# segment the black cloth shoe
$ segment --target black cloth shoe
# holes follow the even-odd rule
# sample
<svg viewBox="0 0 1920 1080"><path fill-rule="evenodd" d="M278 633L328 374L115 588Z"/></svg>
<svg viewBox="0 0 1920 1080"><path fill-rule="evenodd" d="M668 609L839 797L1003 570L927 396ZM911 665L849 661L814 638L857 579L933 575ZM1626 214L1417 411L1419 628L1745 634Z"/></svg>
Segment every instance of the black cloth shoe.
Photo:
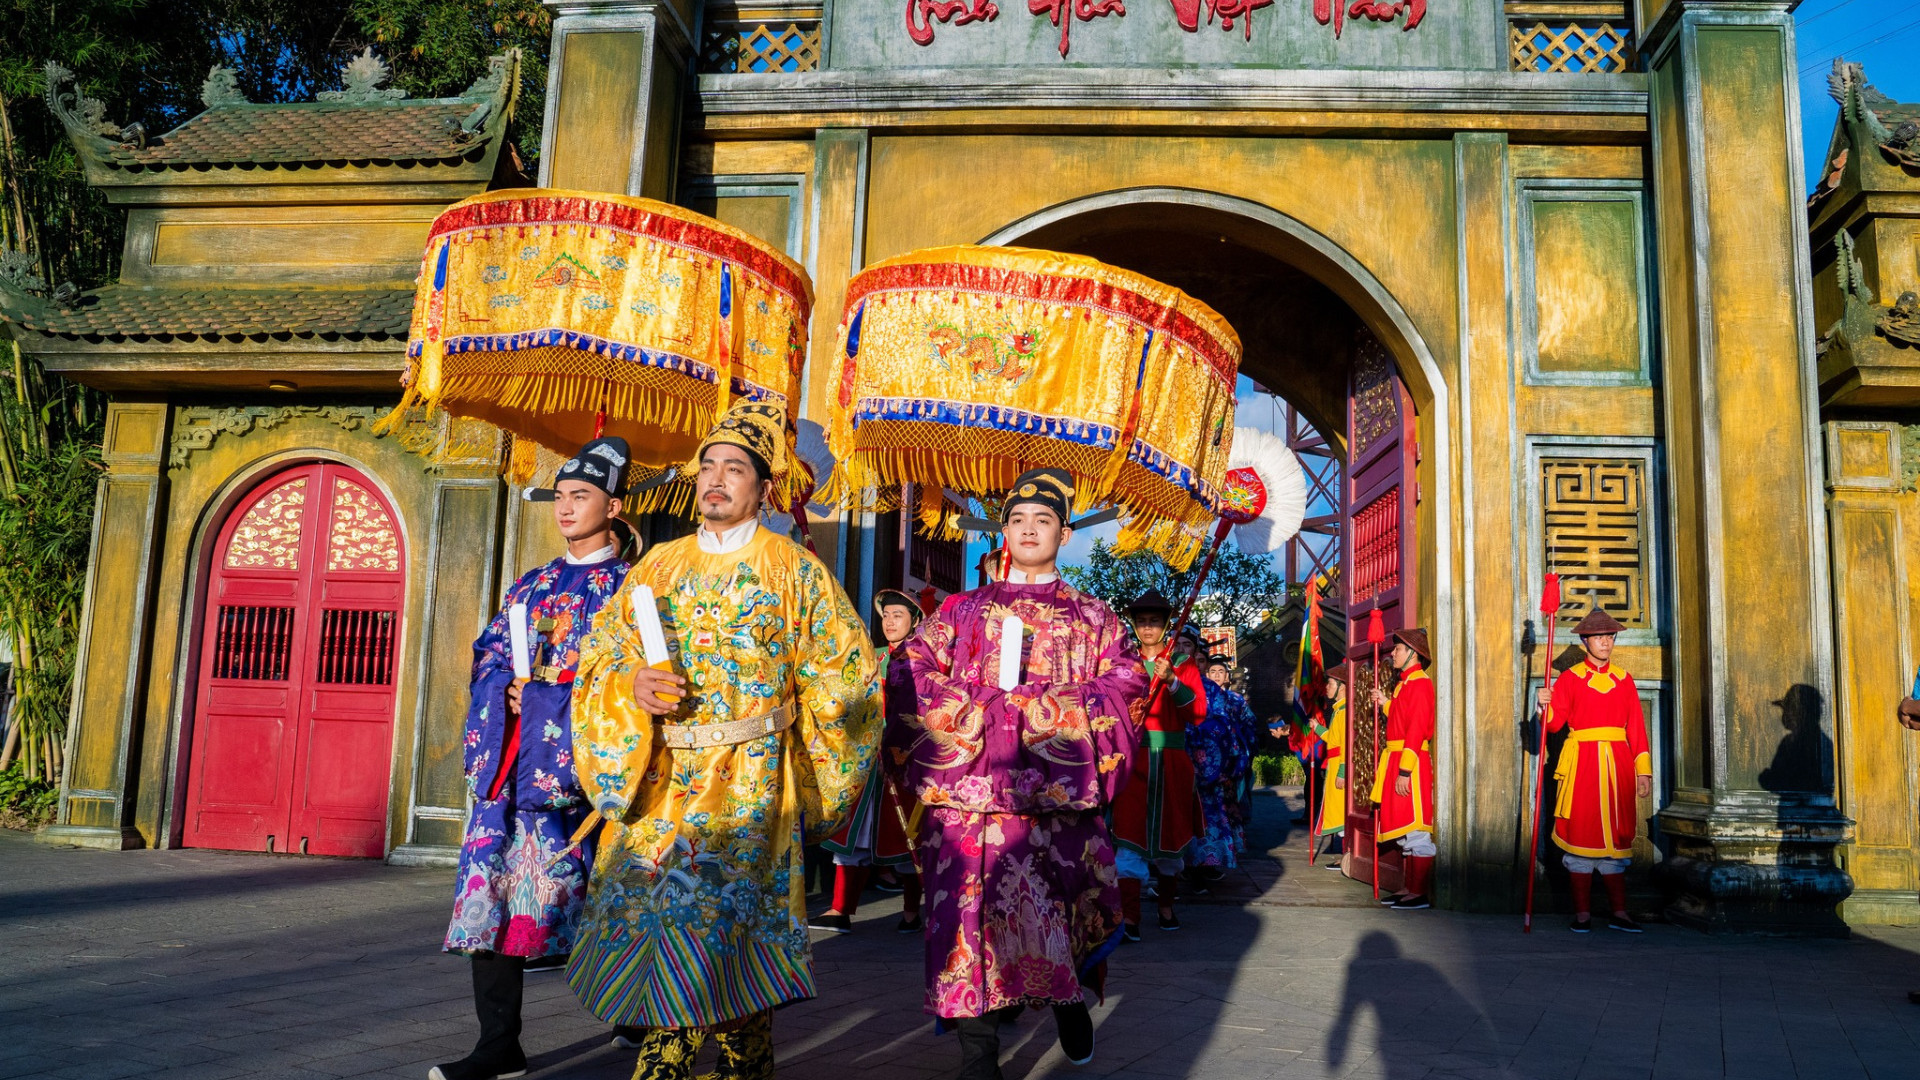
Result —
<svg viewBox="0 0 1920 1080"><path fill-rule="evenodd" d="M1141 938L1139 927L1135 924L1129 923L1122 923L1122 936L1124 941L1129 942L1139 942Z"/></svg>
<svg viewBox="0 0 1920 1080"><path fill-rule="evenodd" d="M1003 1021L1003 1011L981 1017L959 1018L952 1021L961 1053L961 1062L957 1080L1004 1080L999 1064L1000 1042L998 1029Z"/></svg>
<svg viewBox="0 0 1920 1080"><path fill-rule="evenodd" d="M896 926L896 932L900 934L919 934L923 932L924 924L922 918L916 915L911 917L904 916Z"/></svg>
<svg viewBox="0 0 1920 1080"><path fill-rule="evenodd" d="M564 970L568 960L568 954L558 954L528 959L524 961L523 971L530 974Z"/></svg>
<svg viewBox="0 0 1920 1080"><path fill-rule="evenodd" d="M525 1075L528 1071L524 1058L515 1061L501 1062L470 1055L457 1062L440 1064L429 1070L429 1080L507 1080Z"/></svg>
<svg viewBox="0 0 1920 1080"><path fill-rule="evenodd" d="M1170 910L1159 913L1158 918L1159 928L1163 931L1175 931L1180 929L1181 925L1175 912Z"/></svg>
<svg viewBox="0 0 1920 1080"><path fill-rule="evenodd" d="M1428 898L1420 894L1402 896L1389 906L1394 910L1417 910L1426 909L1431 906Z"/></svg>
<svg viewBox="0 0 1920 1080"><path fill-rule="evenodd" d="M476 1014L481 1028L480 1037L472 1052L462 1060L437 1066L430 1073L431 1080L494 1080L523 1075L526 1070L526 1059L519 1042L524 981L524 958L489 952L476 952L470 956Z"/></svg>
<svg viewBox="0 0 1920 1080"><path fill-rule="evenodd" d="M1084 1001L1068 1004L1054 1004L1052 1008L1056 1023L1060 1048L1071 1064L1078 1066L1087 1064L1093 1059L1095 1044L1095 1029L1087 1006Z"/></svg>
<svg viewBox="0 0 1920 1080"><path fill-rule="evenodd" d="M1609 928L1618 931L1636 934L1643 933L1643 927L1629 915L1615 914L1609 917Z"/></svg>
<svg viewBox="0 0 1920 1080"><path fill-rule="evenodd" d="M623 1049L637 1049L641 1047L645 1031L645 1027L630 1025L615 1025L610 1041L612 1046Z"/></svg>
<svg viewBox="0 0 1920 1080"><path fill-rule="evenodd" d="M809 920L808 925L810 929L827 931L839 934L850 934L852 929L850 916L843 914L822 914Z"/></svg>
<svg viewBox="0 0 1920 1080"><path fill-rule="evenodd" d="M1590 916L1576 916L1569 921L1569 928L1572 932L1582 934L1591 933L1592 923Z"/></svg>
<svg viewBox="0 0 1920 1080"><path fill-rule="evenodd" d="M1398 903L1404 894L1394 893L1389 893L1378 896L1378 903L1383 906L1391 907Z"/></svg>
<svg viewBox="0 0 1920 1080"><path fill-rule="evenodd" d="M904 887L896 876L890 871L883 871L873 877L871 886L882 892L896 894L903 892Z"/></svg>

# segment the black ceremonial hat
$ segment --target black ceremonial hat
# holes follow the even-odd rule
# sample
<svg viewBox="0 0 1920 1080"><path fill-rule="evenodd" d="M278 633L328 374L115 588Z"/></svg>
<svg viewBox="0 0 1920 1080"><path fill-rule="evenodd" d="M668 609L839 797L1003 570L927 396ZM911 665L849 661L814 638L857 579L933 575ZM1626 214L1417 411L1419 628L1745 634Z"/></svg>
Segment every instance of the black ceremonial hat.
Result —
<svg viewBox="0 0 1920 1080"><path fill-rule="evenodd" d="M559 481L574 480L590 484L613 496L625 495L624 480L630 459L628 443L623 438L609 436L592 439L577 454L562 465L556 474L553 488L527 488L522 497L530 501L553 501Z"/></svg>

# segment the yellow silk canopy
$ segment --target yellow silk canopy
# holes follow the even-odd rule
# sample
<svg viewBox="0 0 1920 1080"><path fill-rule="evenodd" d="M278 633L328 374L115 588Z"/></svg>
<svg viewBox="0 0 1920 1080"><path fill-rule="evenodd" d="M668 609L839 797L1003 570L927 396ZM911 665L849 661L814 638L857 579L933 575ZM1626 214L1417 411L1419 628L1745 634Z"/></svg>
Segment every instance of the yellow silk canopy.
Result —
<svg viewBox="0 0 1920 1080"><path fill-rule="evenodd" d="M871 490L918 482L937 499L940 487L983 499L997 498L1028 467L1064 467L1077 479L1076 512L1115 503L1128 515L1119 546L1152 550L1181 565L1189 561L1216 513L1231 442L1241 341L1214 310L1171 286L1086 257L1030 249L953 246L919 251L878 262L851 280L839 333L838 372L827 437L838 466L836 489L843 503L853 506Z"/></svg>
<svg viewBox="0 0 1920 1080"><path fill-rule="evenodd" d="M430 228L409 335L406 408L421 404L488 421L523 439L568 456L595 434L596 419L604 413L604 434L626 438L637 465L652 471L686 462L722 412L736 400L767 401L791 412L797 402L812 295L810 281L798 264L754 237L703 215L648 199L547 189L512 189L471 197L442 212ZM515 461L531 460L530 446L516 446Z"/></svg>

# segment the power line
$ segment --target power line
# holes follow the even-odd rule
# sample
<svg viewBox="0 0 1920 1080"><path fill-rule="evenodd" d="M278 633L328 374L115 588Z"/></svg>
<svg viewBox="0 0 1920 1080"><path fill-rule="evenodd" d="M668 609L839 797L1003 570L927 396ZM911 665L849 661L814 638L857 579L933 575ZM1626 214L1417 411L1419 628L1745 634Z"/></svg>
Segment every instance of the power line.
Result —
<svg viewBox="0 0 1920 1080"><path fill-rule="evenodd" d="M1842 0L1838 4L1803 19L1796 19L1796 29L1802 29L1858 1L1856 0Z"/></svg>
<svg viewBox="0 0 1920 1080"><path fill-rule="evenodd" d="M1799 70L1799 75L1803 78L1829 65L1832 60L1850 52L1863 51L1920 26L1920 18L1880 35L1862 44L1854 44L1853 40L1864 34L1873 33L1884 21L1826 47L1824 52L1816 54L1817 58L1803 65ZM1920 9L1920 3L1912 3L1893 14L1904 14Z"/></svg>

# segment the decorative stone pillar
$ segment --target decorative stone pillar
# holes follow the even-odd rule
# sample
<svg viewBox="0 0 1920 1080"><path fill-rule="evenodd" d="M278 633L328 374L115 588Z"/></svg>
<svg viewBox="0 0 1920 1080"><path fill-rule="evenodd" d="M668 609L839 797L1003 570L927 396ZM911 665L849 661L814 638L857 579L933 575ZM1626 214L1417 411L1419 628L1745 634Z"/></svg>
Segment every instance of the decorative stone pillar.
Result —
<svg viewBox="0 0 1920 1080"><path fill-rule="evenodd" d="M541 186L633 195L665 200L673 197L683 91L692 55L692 37L697 11L693 0L549 0L555 12L540 172Z"/></svg>
<svg viewBox="0 0 1920 1080"><path fill-rule="evenodd" d="M1834 804L1832 627L1817 421L1818 407L1790 3L1670 0L1643 13L1642 39L1647 48L1662 307L1663 403L1671 479L1677 791L1660 819L1668 845L1662 876L1674 893L1668 915L1684 924L1715 931L1845 934L1835 907L1852 889L1834 854L1852 827Z"/></svg>
<svg viewBox="0 0 1920 1080"><path fill-rule="evenodd" d="M105 473L98 483L72 702L65 745L66 765L57 822L40 831L37 838L49 843L120 849L154 845L156 837L142 835L134 824L134 758L138 753L152 618L155 566L162 529L157 525L164 498L169 408L163 403L115 402L109 406L103 443Z"/></svg>

